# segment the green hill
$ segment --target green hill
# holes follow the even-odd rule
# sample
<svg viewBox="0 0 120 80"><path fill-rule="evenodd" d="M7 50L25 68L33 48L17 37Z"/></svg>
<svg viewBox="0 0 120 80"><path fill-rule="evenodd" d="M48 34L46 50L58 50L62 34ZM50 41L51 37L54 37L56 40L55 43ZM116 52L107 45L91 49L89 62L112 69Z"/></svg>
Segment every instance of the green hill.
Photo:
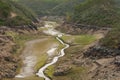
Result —
<svg viewBox="0 0 120 80"><path fill-rule="evenodd" d="M86 0L86 1L82 3L77 6L76 6L74 14L72 17L72 22L86 25L93 25L101 27L111 27L112 29L106 36L105 38L101 40L102 45L107 46L105 47L115 48L119 48L120 44L120 37L119 39L120 33L120 1L118 0Z"/></svg>
<svg viewBox="0 0 120 80"><path fill-rule="evenodd" d="M75 11L73 16L73 20L76 22L84 24L91 25L102 26L109 27L115 24L120 18L118 10L118 8L117 8L114 0L86 0L85 2L77 6L76 5Z"/></svg>
<svg viewBox="0 0 120 80"><path fill-rule="evenodd" d="M9 25L7 26L18 25L29 24L33 21L37 21L36 20L34 13L32 12L28 9L17 3L10 0L0 0L0 25Z"/></svg>

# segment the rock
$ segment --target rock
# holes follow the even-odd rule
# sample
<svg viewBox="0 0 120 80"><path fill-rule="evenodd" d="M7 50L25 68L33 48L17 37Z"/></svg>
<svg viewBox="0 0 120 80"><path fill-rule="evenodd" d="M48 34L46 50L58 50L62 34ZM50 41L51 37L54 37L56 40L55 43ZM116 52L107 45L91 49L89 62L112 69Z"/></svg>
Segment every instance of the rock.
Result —
<svg viewBox="0 0 120 80"><path fill-rule="evenodd" d="M94 47L90 47L85 53L84 51L84 57L89 57L93 59L107 58L114 57L118 55L120 55L120 50L115 49L111 49L101 46L92 46Z"/></svg>
<svg viewBox="0 0 120 80"><path fill-rule="evenodd" d="M10 71L6 73L5 76L5 77L10 78L14 78L15 74L13 71ZM10 74L9 75L9 73L10 73Z"/></svg>
<svg viewBox="0 0 120 80"><path fill-rule="evenodd" d="M55 72L54 71L54 76L63 76L69 73L69 71L73 68L69 66L59 66Z"/></svg>
<svg viewBox="0 0 120 80"><path fill-rule="evenodd" d="M120 67L120 56L117 56L115 59L114 63L119 67Z"/></svg>
<svg viewBox="0 0 120 80"><path fill-rule="evenodd" d="M19 61L18 60L16 57L11 56L7 56L3 58L5 59L5 61L11 62L15 63Z"/></svg>

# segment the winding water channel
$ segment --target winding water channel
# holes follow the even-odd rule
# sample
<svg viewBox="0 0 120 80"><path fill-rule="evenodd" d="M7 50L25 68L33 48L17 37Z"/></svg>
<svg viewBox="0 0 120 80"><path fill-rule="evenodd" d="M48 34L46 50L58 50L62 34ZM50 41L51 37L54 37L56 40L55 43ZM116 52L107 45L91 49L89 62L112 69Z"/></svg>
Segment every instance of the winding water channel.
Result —
<svg viewBox="0 0 120 80"><path fill-rule="evenodd" d="M69 46L69 45L63 42L60 38L61 37L56 37L56 39L62 44L66 46L62 49L60 50L62 51L60 51L58 56L54 57L52 61L41 68L39 69L38 73L35 74L38 75L40 77L42 77L46 80L50 80L50 78L45 75L44 72L46 69L48 67L56 63L60 57L64 56L65 54L64 50L68 48Z"/></svg>
<svg viewBox="0 0 120 80"><path fill-rule="evenodd" d="M68 48L69 46L69 45L63 42L60 38L61 37L64 35L65 34L63 34L58 31L54 29L54 25L49 23L50 22L46 22L45 28L46 26L47 30L44 31L45 33L53 36L57 36L56 39L63 45L64 45L66 46L62 49L61 50L58 55L59 56L55 56L51 62L45 65L41 68L39 69L38 73L35 74L38 75L40 77L42 77L46 80L50 80L50 78L45 75L44 72L48 67L56 63L61 56L62 58L65 54L64 50Z"/></svg>
<svg viewBox="0 0 120 80"><path fill-rule="evenodd" d="M69 46L69 44L64 43L61 39L61 37L65 35L65 34L62 33L54 29L56 25L56 23L55 22L47 21L46 20L44 27L41 28L43 28L43 32L48 35L50 35L56 38L56 40L60 42L60 44L64 45L65 47L61 49L58 55L54 57L53 58L51 62L46 64L42 67L40 68L36 74L38 77L41 77L45 79L46 80L51 80L48 76L44 74L45 70L50 66L56 63L61 56L62 58L65 54L64 50L68 48ZM35 70L32 70L36 63L35 60L32 60L36 58L35 56L33 59L32 55L26 55L25 60L23 62L27 65L23 67L23 70L25 70L21 73L17 75L16 74L16 78L24 78L28 76L26 75L29 75L35 72L33 71ZM56 49L57 48L53 48L48 52L50 53L55 51ZM33 63L35 64L30 64ZM29 61L26 61L27 60Z"/></svg>

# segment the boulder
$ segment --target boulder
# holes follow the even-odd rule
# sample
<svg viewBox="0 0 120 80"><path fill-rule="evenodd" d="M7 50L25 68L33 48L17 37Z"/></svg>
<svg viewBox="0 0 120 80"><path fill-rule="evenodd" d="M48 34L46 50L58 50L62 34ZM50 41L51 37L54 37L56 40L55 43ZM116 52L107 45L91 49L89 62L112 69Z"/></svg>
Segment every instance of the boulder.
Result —
<svg viewBox="0 0 120 80"><path fill-rule="evenodd" d="M112 49L101 46L92 46L94 47L90 47L85 53L84 51L84 57L89 57L93 59L107 58L115 57L116 56L120 55L120 50L116 49Z"/></svg>
<svg viewBox="0 0 120 80"><path fill-rule="evenodd" d="M119 67L120 67L120 56L117 56L115 59L114 63Z"/></svg>

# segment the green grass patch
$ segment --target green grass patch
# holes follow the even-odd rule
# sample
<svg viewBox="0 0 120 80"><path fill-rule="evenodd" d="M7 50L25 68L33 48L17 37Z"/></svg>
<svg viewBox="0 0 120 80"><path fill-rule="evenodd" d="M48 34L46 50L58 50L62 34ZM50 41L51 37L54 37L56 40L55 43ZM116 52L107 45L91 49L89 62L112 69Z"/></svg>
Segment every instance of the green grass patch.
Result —
<svg viewBox="0 0 120 80"><path fill-rule="evenodd" d="M43 66L44 66L47 61L48 57L49 56L45 53L46 54L41 54L43 55L39 57L37 61L38 61L34 68L36 72Z"/></svg>
<svg viewBox="0 0 120 80"><path fill-rule="evenodd" d="M45 73L46 74L50 77L52 78L53 77L54 69L54 65L49 66L46 70Z"/></svg>
<svg viewBox="0 0 120 80"><path fill-rule="evenodd" d="M87 45L95 41L96 40L95 36L91 35L73 35L69 36L63 36L62 39L66 42L72 44L78 44L83 45Z"/></svg>
<svg viewBox="0 0 120 80"><path fill-rule="evenodd" d="M75 39L75 43L77 43L83 45L87 45L95 41L96 39L94 36L90 35L79 35L81 36L76 36Z"/></svg>

